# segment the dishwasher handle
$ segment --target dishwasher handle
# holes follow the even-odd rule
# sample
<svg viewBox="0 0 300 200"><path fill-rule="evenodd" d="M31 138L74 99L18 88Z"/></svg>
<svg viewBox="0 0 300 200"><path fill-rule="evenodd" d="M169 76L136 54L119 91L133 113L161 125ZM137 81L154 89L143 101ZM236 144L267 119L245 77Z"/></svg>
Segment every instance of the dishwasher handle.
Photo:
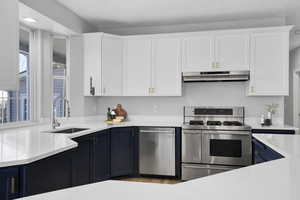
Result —
<svg viewBox="0 0 300 200"><path fill-rule="evenodd" d="M168 133L175 134L175 131L169 130L164 130L166 131L160 130L141 130L138 132L143 133Z"/></svg>
<svg viewBox="0 0 300 200"><path fill-rule="evenodd" d="M160 134L158 133L165 134L175 134L175 128L163 127L140 127L139 132L142 133L153 133Z"/></svg>

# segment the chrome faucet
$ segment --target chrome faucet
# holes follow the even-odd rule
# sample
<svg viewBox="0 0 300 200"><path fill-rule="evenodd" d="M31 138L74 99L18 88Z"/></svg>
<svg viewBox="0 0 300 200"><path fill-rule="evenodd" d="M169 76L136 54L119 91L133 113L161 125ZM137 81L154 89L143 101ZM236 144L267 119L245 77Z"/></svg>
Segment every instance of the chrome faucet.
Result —
<svg viewBox="0 0 300 200"><path fill-rule="evenodd" d="M55 129L61 125L61 123L59 123L56 117L56 104L58 100L62 99L64 102L65 103L67 104L67 111L66 115L67 113L66 117L69 118L70 116L70 103L68 99L66 99L66 97L57 96L59 97L55 98L54 102L53 103L52 118L52 129Z"/></svg>

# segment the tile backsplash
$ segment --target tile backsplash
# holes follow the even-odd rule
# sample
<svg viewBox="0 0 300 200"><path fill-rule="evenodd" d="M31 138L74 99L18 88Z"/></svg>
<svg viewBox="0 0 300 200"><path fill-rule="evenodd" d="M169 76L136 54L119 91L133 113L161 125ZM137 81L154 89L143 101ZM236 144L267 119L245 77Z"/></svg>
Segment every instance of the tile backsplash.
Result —
<svg viewBox="0 0 300 200"><path fill-rule="evenodd" d="M246 118L253 118L260 117L261 114L265 112L265 105L273 103L279 104L278 110L274 117L283 119L284 113L284 97L250 97L246 96L246 82L203 82L199 83L183 83L183 95L180 97L99 97L97 104L97 114L105 114L107 111L107 107L112 107L119 103L121 103L130 115L178 115L182 116L184 105L213 106L245 106Z"/></svg>

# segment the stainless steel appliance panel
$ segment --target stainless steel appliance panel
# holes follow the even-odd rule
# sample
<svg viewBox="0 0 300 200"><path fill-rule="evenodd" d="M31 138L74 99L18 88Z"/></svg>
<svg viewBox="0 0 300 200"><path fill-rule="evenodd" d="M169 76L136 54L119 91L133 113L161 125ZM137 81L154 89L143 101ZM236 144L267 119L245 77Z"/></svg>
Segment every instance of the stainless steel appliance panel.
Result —
<svg viewBox="0 0 300 200"><path fill-rule="evenodd" d="M140 128L139 135L139 173L147 175L155 175L174 176L176 175L175 170L175 128L162 128L144 127Z"/></svg>
<svg viewBox="0 0 300 200"><path fill-rule="evenodd" d="M202 144L202 135L200 130L183 130L182 133L182 162L191 163L201 163L202 152L201 148Z"/></svg>
<svg viewBox="0 0 300 200"><path fill-rule="evenodd" d="M209 164L233 165L246 166L251 165L252 153L251 136L248 131L211 131L205 130L207 131L203 131L202 146L203 146L202 157L203 162Z"/></svg>
<svg viewBox="0 0 300 200"><path fill-rule="evenodd" d="M239 168L237 167L228 166L216 165L198 164L182 164L182 180L189 180L193 179L207 176L219 173L224 172L235 169Z"/></svg>

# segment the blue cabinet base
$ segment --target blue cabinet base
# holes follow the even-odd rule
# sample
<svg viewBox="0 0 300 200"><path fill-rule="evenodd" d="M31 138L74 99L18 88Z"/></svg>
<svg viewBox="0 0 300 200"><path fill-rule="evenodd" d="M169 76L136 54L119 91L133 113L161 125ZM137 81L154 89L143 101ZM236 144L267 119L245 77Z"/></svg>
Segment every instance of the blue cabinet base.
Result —
<svg viewBox="0 0 300 200"><path fill-rule="evenodd" d="M126 127L122 128L114 128L73 139L78 143L78 147L73 149L23 166L19 166L4 168L0 168L0 200L7 200L63 189L70 187L102 181L119 177L138 177L139 150L138 145L138 127ZM176 160L175 164L176 168L176 177L164 177L169 178L180 179L181 167L181 129L176 127L176 144L175 153Z"/></svg>

